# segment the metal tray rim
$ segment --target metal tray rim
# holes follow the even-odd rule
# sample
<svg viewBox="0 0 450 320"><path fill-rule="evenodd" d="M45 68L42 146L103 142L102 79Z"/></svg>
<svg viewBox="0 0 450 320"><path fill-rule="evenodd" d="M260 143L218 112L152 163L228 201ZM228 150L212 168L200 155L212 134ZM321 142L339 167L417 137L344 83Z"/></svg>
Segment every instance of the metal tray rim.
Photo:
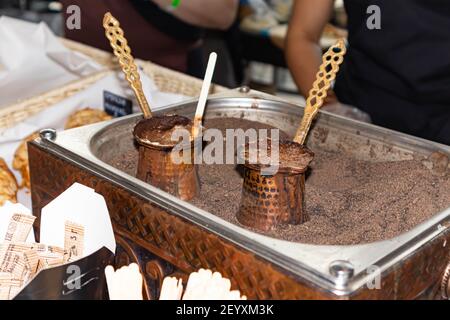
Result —
<svg viewBox="0 0 450 320"><path fill-rule="evenodd" d="M319 285L327 288L340 295L347 294L359 288L370 279L363 269L357 271L352 279L344 286L339 286L337 280L328 273L325 265L320 268L314 267L288 255L273 251L274 247L286 245L293 247L291 242L279 240L256 234L236 226L246 232L238 234L241 242L237 243L235 238L236 232L226 224L217 227L217 221L211 220L210 214L140 181L102 162L94 156L90 155L90 142L93 136L97 135L114 123L128 121L140 115L132 115L127 117L113 120L109 122L96 124L79 129L69 130L58 135L56 141L40 140L36 142L49 151L87 169L98 175L100 171L103 177L117 184L123 184L135 190L145 188L146 192L140 196L162 203L170 210L176 209L181 217L186 218L182 213L187 211L191 214L191 218L201 216L200 221L192 221L223 237L242 247L242 241L254 244L252 237L264 238L277 244L271 247L266 243L250 249L254 253L259 255L263 252L266 256L264 258L269 260L273 263L279 265L300 276L308 275ZM365 252L397 242L401 245L391 253L380 257L377 261L383 270L400 260L410 252L412 252L432 238L444 232L449 227L444 223L450 219L450 208L436 215L407 233L392 239L367 244L348 246L322 246L306 244L295 244L296 249L300 251L310 251L321 252L321 256L338 255L344 259L350 252L355 251ZM252 91L244 94L238 90L213 96L210 99L219 99L232 97L237 98L267 99L292 104L281 99ZM444 151L450 153L450 147L401 134L406 141L417 147L421 147L425 144ZM321 116L320 121L334 121L349 126L349 120L354 125L355 121L325 113L325 117ZM188 101L158 109L162 112L184 105ZM64 147L68 141L74 139L78 141L71 147ZM356 122L357 127L367 128L368 124ZM393 131L369 125L374 130ZM80 148L87 147L78 156ZM249 250L248 244L244 247ZM270 251L272 255L267 255Z"/></svg>

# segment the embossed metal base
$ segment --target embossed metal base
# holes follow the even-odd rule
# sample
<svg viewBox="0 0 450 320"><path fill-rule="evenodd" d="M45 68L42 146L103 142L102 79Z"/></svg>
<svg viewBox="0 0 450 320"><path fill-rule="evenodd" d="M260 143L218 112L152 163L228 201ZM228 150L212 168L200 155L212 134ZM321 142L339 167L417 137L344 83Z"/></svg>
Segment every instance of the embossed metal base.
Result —
<svg viewBox="0 0 450 320"><path fill-rule="evenodd" d="M264 231L270 230L277 226L292 224L300 224L306 222L309 218L304 208L305 173L299 173L296 174L280 172L273 176L262 176L260 169L256 169L245 166L244 171L244 178L240 208L236 217L244 225Z"/></svg>
<svg viewBox="0 0 450 320"><path fill-rule="evenodd" d="M147 182L154 186L159 188L172 194L183 200L189 200L195 197L198 193L200 189L197 166L192 163L187 163L175 164L171 159L172 150L162 149L156 149L140 146L139 151L139 165L138 167L137 178Z"/></svg>
<svg viewBox="0 0 450 320"><path fill-rule="evenodd" d="M167 274L187 274L200 268L208 268L219 272L232 280L232 287L240 290L251 299L415 299L432 290L439 293L443 273L448 263L448 244L450 240L450 208L434 216L409 232L390 240L357 246L316 246L282 241L257 234L227 222L140 180L110 166L104 160L126 150L135 143L131 132L140 116L131 116L108 122L59 133L55 140L41 139L29 144L30 168L34 214L39 218L41 208L74 183L79 182L94 189L105 197L116 236L125 240L129 244L131 255L137 259L145 275L150 297L157 297L161 277ZM352 154L359 159L391 161L424 158L437 150L450 155L450 147L322 113L309 136L308 146L313 150L315 146ZM300 107L261 93L234 91L230 93L209 97L206 117L241 117L279 127L293 136L301 113ZM193 117L197 102L193 102L168 107L161 111ZM381 273L381 290L370 290L367 286L374 276L366 271L375 264ZM351 264L352 271L343 282L339 272L332 272L336 261L341 265ZM122 260L127 258L121 252Z"/></svg>
<svg viewBox="0 0 450 320"><path fill-rule="evenodd" d="M450 261L446 269L445 269L443 278L441 284L441 290L442 298L445 299L450 300Z"/></svg>

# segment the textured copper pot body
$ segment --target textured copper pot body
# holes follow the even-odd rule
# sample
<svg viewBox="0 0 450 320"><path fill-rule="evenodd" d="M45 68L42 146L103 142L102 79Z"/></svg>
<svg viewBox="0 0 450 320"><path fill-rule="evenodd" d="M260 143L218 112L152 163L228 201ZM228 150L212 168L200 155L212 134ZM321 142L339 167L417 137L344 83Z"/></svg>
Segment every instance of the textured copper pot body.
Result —
<svg viewBox="0 0 450 320"><path fill-rule="evenodd" d="M193 143L188 144L178 151L174 151L175 146L161 145L143 140L139 133L134 130L135 139L139 145L139 156L137 174L137 178L146 182L183 200L189 200L195 197L199 192L200 187L197 167L194 163L194 154L195 148ZM174 161L172 157L173 152L188 153L183 155L183 161Z"/></svg>
<svg viewBox="0 0 450 320"><path fill-rule="evenodd" d="M304 208L305 173L291 172L290 171L284 172L280 171L272 176L265 176L261 174L261 170L252 166L244 165L244 179L241 202L237 217L240 223L253 228L266 231L272 229L276 226L280 225L295 224L302 224L310 219Z"/></svg>
<svg viewBox="0 0 450 320"><path fill-rule="evenodd" d="M271 154L276 151L279 157L277 162L279 165L278 170L271 172L267 171L267 166L252 162L259 162L255 159L250 160L249 144L244 151L243 158L245 162L244 169L244 179L240 207L237 216L238 221L244 225L260 230L267 231L281 225L295 224L295 225L304 223L310 219L304 208L305 177L305 173L315 154L307 148L301 145L291 141L279 141L278 149L273 149L272 144L266 144L265 146ZM253 144L253 148L262 152Z"/></svg>

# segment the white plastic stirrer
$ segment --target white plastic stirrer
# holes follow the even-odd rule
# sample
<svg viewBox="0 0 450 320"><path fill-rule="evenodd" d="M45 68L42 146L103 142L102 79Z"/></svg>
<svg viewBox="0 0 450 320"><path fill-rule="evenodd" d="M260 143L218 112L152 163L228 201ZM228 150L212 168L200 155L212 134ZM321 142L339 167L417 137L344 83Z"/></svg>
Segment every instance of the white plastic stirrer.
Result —
<svg viewBox="0 0 450 320"><path fill-rule="evenodd" d="M194 120L193 130L192 135L194 139L198 136L202 123L203 116L212 80L217 59L217 54L214 52L212 52L209 57L208 63L203 83L198 103Z"/></svg>

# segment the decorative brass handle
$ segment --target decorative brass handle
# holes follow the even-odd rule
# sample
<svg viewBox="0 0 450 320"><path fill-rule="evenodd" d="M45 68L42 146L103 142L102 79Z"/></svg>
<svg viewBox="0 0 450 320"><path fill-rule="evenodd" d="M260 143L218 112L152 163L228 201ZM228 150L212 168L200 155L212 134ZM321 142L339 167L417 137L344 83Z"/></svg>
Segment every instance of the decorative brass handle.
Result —
<svg viewBox="0 0 450 320"><path fill-rule="evenodd" d="M313 120L322 106L330 88L332 83L336 77L337 72L339 71L339 67L344 60L344 56L346 52L346 48L344 40L341 39L323 55L322 62L320 69L316 76L316 79L306 101L306 105L303 118L295 136L294 141L303 145L305 141Z"/></svg>
<svg viewBox="0 0 450 320"><path fill-rule="evenodd" d="M109 41L114 51L114 55L118 58L121 67L136 96L137 100L145 118L149 118L152 116L150 107L142 89L142 85L137 67L131 54L131 50L124 35L124 31L120 28L120 24L118 20L112 16L109 12L104 15L103 26L105 30L105 34Z"/></svg>

